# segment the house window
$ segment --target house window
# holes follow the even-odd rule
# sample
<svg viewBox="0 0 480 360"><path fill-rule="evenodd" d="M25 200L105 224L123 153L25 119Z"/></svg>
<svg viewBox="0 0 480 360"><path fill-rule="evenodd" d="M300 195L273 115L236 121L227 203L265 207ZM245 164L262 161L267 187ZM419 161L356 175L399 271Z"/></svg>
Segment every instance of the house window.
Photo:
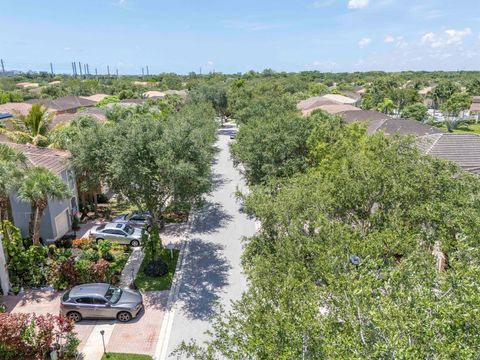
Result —
<svg viewBox="0 0 480 360"><path fill-rule="evenodd" d="M75 188L75 178L72 170L67 170L67 179L70 190L74 190Z"/></svg>

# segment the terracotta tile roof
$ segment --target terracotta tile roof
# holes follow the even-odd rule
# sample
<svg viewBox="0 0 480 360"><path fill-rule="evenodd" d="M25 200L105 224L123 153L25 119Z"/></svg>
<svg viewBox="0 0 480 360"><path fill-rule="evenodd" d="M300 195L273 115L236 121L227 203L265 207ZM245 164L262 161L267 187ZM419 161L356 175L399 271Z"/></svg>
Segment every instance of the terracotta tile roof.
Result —
<svg viewBox="0 0 480 360"><path fill-rule="evenodd" d="M16 84L17 87L26 88L35 88L39 86L39 84L38 83L26 82L21 82Z"/></svg>
<svg viewBox="0 0 480 360"><path fill-rule="evenodd" d="M422 95L423 96L424 96L430 93L433 89L433 88L429 86L430 87L426 87L418 91L418 94Z"/></svg>
<svg viewBox="0 0 480 360"><path fill-rule="evenodd" d="M472 113L476 113L480 112L480 102L478 103L472 103L470 108L470 112Z"/></svg>
<svg viewBox="0 0 480 360"><path fill-rule="evenodd" d="M324 98L333 101L337 103L344 104L352 105L356 103L357 103L358 100L346 96L335 94L327 94L322 97Z"/></svg>
<svg viewBox="0 0 480 360"><path fill-rule="evenodd" d="M13 115L27 115L30 110L32 106L33 105L28 103L22 102L24 103L9 103L1 104L0 107L0 112L7 112L12 114Z"/></svg>
<svg viewBox="0 0 480 360"><path fill-rule="evenodd" d="M52 111L58 111L56 112L73 110L77 109L81 107L86 107L93 106L97 103L94 101L75 96L68 96L64 97L58 98L54 100L47 99L43 100L30 100L26 102L33 104L34 103L39 103L43 105Z"/></svg>
<svg viewBox="0 0 480 360"><path fill-rule="evenodd" d="M339 103L326 99L321 96L315 96L317 97L312 97L305 100L300 101L297 105L297 109L304 111L315 109L323 105L334 105Z"/></svg>
<svg viewBox="0 0 480 360"><path fill-rule="evenodd" d="M362 110L354 106L346 104L329 104L327 105L322 105L314 109L307 111L312 111L317 109L321 109L332 115L347 111L360 111Z"/></svg>
<svg viewBox="0 0 480 360"><path fill-rule="evenodd" d="M9 142L0 142L22 153L26 156L28 164L31 166L35 166L44 167L48 169L57 174L59 174L68 167L69 160L72 155L67 151L59 150L47 148L42 148L27 144L20 144Z"/></svg>
<svg viewBox="0 0 480 360"><path fill-rule="evenodd" d="M106 122L106 113L105 109L99 108L94 108L92 107L76 113L71 114L71 113L60 114L54 116L49 125L49 127L53 129L55 127L59 125L69 124L75 119L82 116L91 116L95 118L100 122Z"/></svg>
<svg viewBox="0 0 480 360"><path fill-rule="evenodd" d="M96 94L89 96L83 96L80 98L84 99L89 100L96 102L98 102L104 99L104 98L110 96L106 94L98 93L100 94Z"/></svg>
<svg viewBox="0 0 480 360"><path fill-rule="evenodd" d="M443 133L443 131L439 129L414 120L398 118L394 118L385 114L376 111L368 110L363 110L359 111L348 111L338 114L343 117L346 123L361 122L368 122L367 133L373 133L377 131L382 131L387 135L392 135L396 134L403 135L408 135L421 136L438 133Z"/></svg>
<svg viewBox="0 0 480 360"><path fill-rule="evenodd" d="M148 98L155 97L162 97L166 96L165 92L157 91L155 91L151 90L153 91L148 91L143 94L144 96Z"/></svg>

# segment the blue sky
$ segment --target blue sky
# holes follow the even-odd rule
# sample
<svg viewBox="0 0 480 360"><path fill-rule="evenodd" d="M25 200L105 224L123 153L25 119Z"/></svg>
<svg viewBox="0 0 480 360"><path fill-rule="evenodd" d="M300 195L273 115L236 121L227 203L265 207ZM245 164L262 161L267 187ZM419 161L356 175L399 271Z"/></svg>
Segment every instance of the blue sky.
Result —
<svg viewBox="0 0 480 360"><path fill-rule="evenodd" d="M188 73L202 68L204 72L217 71L229 73L268 68L281 71L319 70L323 71L408 70L480 70L480 0L247 0L237 1L203 0L82 0L78 1L52 0L0 0L0 58L4 58L6 69L37 70L48 70L51 61L56 71L71 71L71 61L88 62L92 73L94 68L103 73L109 64L111 70L118 67L120 73L139 74L143 65L148 65L151 73L166 72Z"/></svg>

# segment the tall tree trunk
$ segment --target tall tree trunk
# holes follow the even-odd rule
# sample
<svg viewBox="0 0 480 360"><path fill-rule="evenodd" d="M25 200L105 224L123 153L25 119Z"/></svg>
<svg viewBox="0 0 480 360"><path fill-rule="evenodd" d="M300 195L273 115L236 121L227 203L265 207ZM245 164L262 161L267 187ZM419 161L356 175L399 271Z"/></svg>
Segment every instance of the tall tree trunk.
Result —
<svg viewBox="0 0 480 360"><path fill-rule="evenodd" d="M30 228L29 230L31 238L32 238L33 244L39 244L40 242L40 230L41 220L45 206L42 204L38 204L34 203L33 205L32 203L32 211L30 221Z"/></svg>
<svg viewBox="0 0 480 360"><path fill-rule="evenodd" d="M0 196L0 221L9 220L8 205L9 201L8 200L8 195L3 194L1 195Z"/></svg>
<svg viewBox="0 0 480 360"><path fill-rule="evenodd" d="M98 200L97 193L95 190L93 193L94 206L95 218L99 217L98 216Z"/></svg>
<svg viewBox="0 0 480 360"><path fill-rule="evenodd" d="M13 214L10 198L11 197L7 197L7 214L9 221L11 221L13 224Z"/></svg>

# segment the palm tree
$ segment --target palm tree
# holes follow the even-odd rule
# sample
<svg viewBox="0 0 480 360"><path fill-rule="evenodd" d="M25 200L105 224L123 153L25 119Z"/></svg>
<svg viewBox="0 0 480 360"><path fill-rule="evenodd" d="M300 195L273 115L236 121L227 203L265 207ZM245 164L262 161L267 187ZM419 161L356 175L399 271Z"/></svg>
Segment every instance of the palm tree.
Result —
<svg viewBox="0 0 480 360"><path fill-rule="evenodd" d="M383 102L377 105L377 111L381 112L385 114L392 114L394 109L395 109L395 105L393 101L392 100L388 98L384 98Z"/></svg>
<svg viewBox="0 0 480 360"><path fill-rule="evenodd" d="M26 116L21 116L12 123L13 129L10 130L6 128L0 129L0 133L3 133L17 143L22 143L24 144L29 143L38 146L48 146L48 139L47 135L51 118L47 108L44 107L40 104L33 104L31 109Z"/></svg>
<svg viewBox="0 0 480 360"><path fill-rule="evenodd" d="M26 159L24 155L16 151L7 145L3 144L0 144L0 221L11 220L10 212L9 195L10 191L14 189L19 183L25 169L25 163Z"/></svg>
<svg viewBox="0 0 480 360"><path fill-rule="evenodd" d="M23 179L17 190L18 198L23 201L31 202L32 210L29 226L29 232L34 244L38 244L40 236L39 232L41 219L50 199L55 200L67 199L70 195L70 191L67 185L55 174L46 168L40 167L32 167L27 170Z"/></svg>

